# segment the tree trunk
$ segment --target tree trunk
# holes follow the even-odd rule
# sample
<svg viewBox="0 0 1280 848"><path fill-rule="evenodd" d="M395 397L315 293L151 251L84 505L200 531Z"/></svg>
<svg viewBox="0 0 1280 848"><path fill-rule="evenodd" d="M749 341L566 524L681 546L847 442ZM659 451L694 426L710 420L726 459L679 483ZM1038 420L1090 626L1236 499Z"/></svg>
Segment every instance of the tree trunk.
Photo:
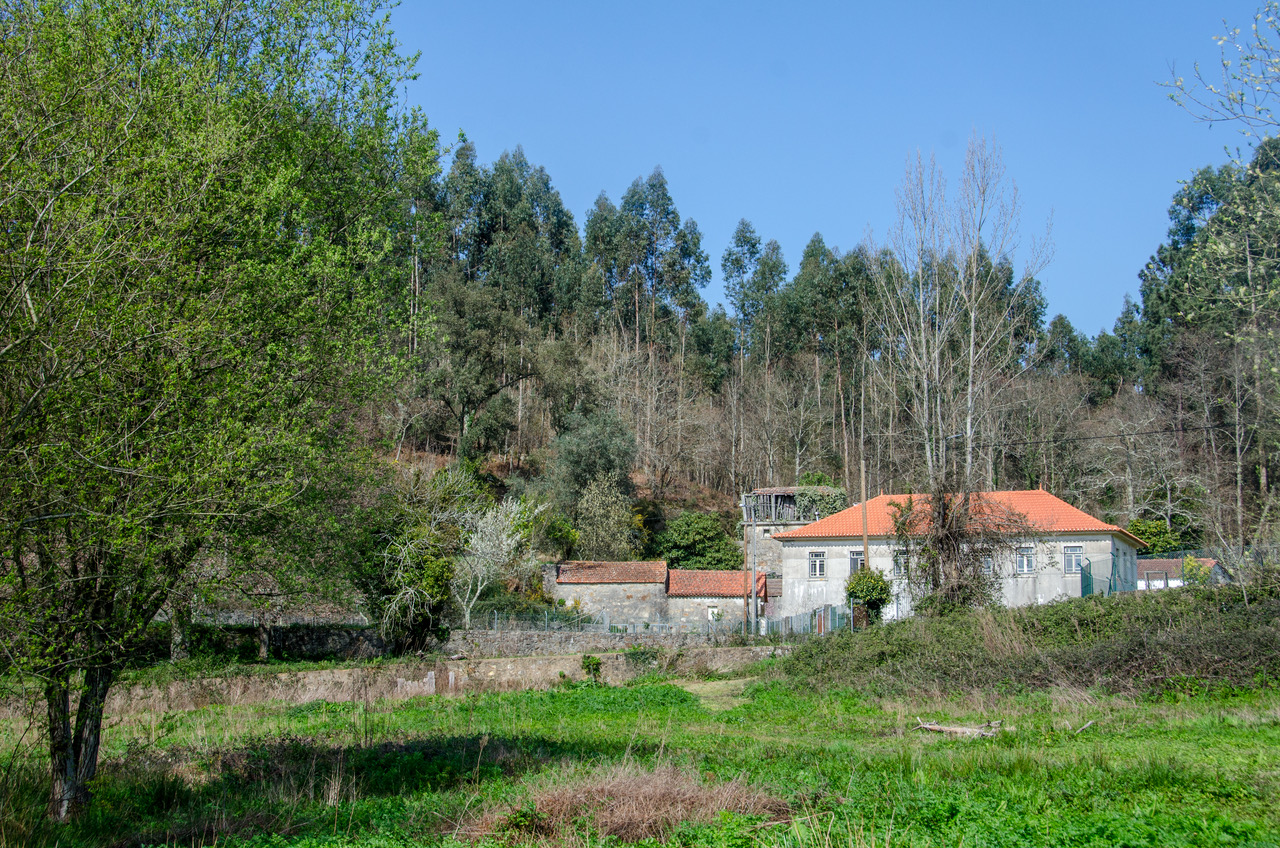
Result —
<svg viewBox="0 0 1280 848"><path fill-rule="evenodd" d="M192 619L192 606L189 598L174 598L170 618L170 661L176 661L188 659L190 655L190 630Z"/></svg>
<svg viewBox="0 0 1280 848"><path fill-rule="evenodd" d="M108 666L92 666L86 670L75 716L74 736L72 732L70 701L71 682L69 672L59 672L50 679L45 688L48 721L51 779L48 814L53 821L65 822L77 816L88 804L90 793L88 788L96 773L105 700L114 677L114 670Z"/></svg>

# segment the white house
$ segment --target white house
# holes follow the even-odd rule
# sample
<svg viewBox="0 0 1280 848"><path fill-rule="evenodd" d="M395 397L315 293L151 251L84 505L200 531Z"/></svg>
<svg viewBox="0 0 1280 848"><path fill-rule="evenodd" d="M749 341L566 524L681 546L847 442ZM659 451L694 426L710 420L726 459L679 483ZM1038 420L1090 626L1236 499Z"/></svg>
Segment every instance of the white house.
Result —
<svg viewBox="0 0 1280 848"><path fill-rule="evenodd" d="M1104 522L1043 491L980 492L972 497L981 499L990 511L1018 517L1017 524L1027 529L1027 537L1016 541L1005 560L987 564L999 578L1001 599L1008 606L1039 604L1061 598L1105 591L1134 591L1137 587L1136 552L1144 542L1122 528ZM778 614L786 616L846 603L845 586L851 572L868 564L891 580L895 600L883 610L886 619L910 615L911 604L904 574L909 565L894 530L895 507L907 504L908 495L881 495L866 502L868 556L863 544L863 505L856 505L810 524L773 536L783 547L782 564L783 579ZM915 495L915 504L928 497Z"/></svg>

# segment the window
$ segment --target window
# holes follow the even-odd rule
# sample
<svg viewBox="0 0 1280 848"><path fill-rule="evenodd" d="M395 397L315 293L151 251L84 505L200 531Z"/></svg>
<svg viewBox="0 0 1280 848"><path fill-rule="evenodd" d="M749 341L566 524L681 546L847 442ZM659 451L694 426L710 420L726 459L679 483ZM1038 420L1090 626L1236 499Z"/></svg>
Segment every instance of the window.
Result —
<svg viewBox="0 0 1280 848"><path fill-rule="evenodd" d="M1030 547L1022 547L1017 550L1016 563L1016 573L1020 575L1034 574L1035 566L1034 548Z"/></svg>
<svg viewBox="0 0 1280 848"><path fill-rule="evenodd" d="M825 551L813 551L809 553L809 578L814 579L825 578Z"/></svg>
<svg viewBox="0 0 1280 848"><path fill-rule="evenodd" d="M1082 574L1083 550L1083 546L1069 545L1064 545L1063 549L1064 565L1064 574Z"/></svg>
<svg viewBox="0 0 1280 848"><path fill-rule="evenodd" d="M896 578L906 577L908 573L908 554L904 551L896 551L893 556L893 576Z"/></svg>
<svg viewBox="0 0 1280 848"><path fill-rule="evenodd" d="M994 561L992 556L988 555L982 557L981 569L983 574L989 576L994 574Z"/></svg>
<svg viewBox="0 0 1280 848"><path fill-rule="evenodd" d="M863 550L850 550L849 555L850 574L853 574L865 568L865 556Z"/></svg>

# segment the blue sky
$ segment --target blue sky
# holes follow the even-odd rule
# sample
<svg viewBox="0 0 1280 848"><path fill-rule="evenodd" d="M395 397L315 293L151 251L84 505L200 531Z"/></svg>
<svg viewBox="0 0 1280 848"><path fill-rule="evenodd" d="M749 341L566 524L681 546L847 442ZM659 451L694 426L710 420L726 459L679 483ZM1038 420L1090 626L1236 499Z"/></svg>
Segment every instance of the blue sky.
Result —
<svg viewBox="0 0 1280 848"><path fill-rule="evenodd" d="M953 187L957 183L967 140L974 133L996 141L1023 200L1023 242L1042 236L1051 218L1053 259L1040 276L1048 302L1047 318L1060 312L1090 336L1113 325L1126 292L1137 297L1137 273L1165 236L1169 202L1181 179L1246 143L1234 127L1201 125L1172 103L1159 83L1191 73L1195 61L1214 73L1223 20L1247 30L1257 6L1254 2L1164 2L802 3L410 3L393 12L393 27L407 50L421 50L420 79L408 85L406 99L423 109L447 142L463 129L485 163L520 144L532 163L545 167L579 225L602 189L616 202L631 182L661 165L681 215L698 221L715 276L703 294L711 304L723 301L719 262L740 217L750 219L763 238L778 239L793 273L813 232L844 250L887 236L908 157L934 155Z"/></svg>

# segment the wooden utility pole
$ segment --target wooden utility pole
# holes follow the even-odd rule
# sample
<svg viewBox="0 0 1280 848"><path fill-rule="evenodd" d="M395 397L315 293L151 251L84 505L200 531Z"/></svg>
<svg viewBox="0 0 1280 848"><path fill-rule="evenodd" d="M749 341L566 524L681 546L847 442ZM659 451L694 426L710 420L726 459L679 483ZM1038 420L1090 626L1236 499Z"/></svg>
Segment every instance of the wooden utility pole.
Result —
<svg viewBox="0 0 1280 848"><path fill-rule="evenodd" d="M869 537L867 524L868 520L867 497L866 470L866 462L864 456L860 461L862 526L863 552L863 568L869 568Z"/></svg>
<svg viewBox="0 0 1280 848"><path fill-rule="evenodd" d="M750 591L748 563L751 544L751 538L754 521L754 509L750 509L751 521L749 521L749 495L744 493L742 497L742 505L744 540L744 552L743 567L744 587L743 598L744 602L743 615L743 632L745 637L748 631L750 606Z"/></svg>

